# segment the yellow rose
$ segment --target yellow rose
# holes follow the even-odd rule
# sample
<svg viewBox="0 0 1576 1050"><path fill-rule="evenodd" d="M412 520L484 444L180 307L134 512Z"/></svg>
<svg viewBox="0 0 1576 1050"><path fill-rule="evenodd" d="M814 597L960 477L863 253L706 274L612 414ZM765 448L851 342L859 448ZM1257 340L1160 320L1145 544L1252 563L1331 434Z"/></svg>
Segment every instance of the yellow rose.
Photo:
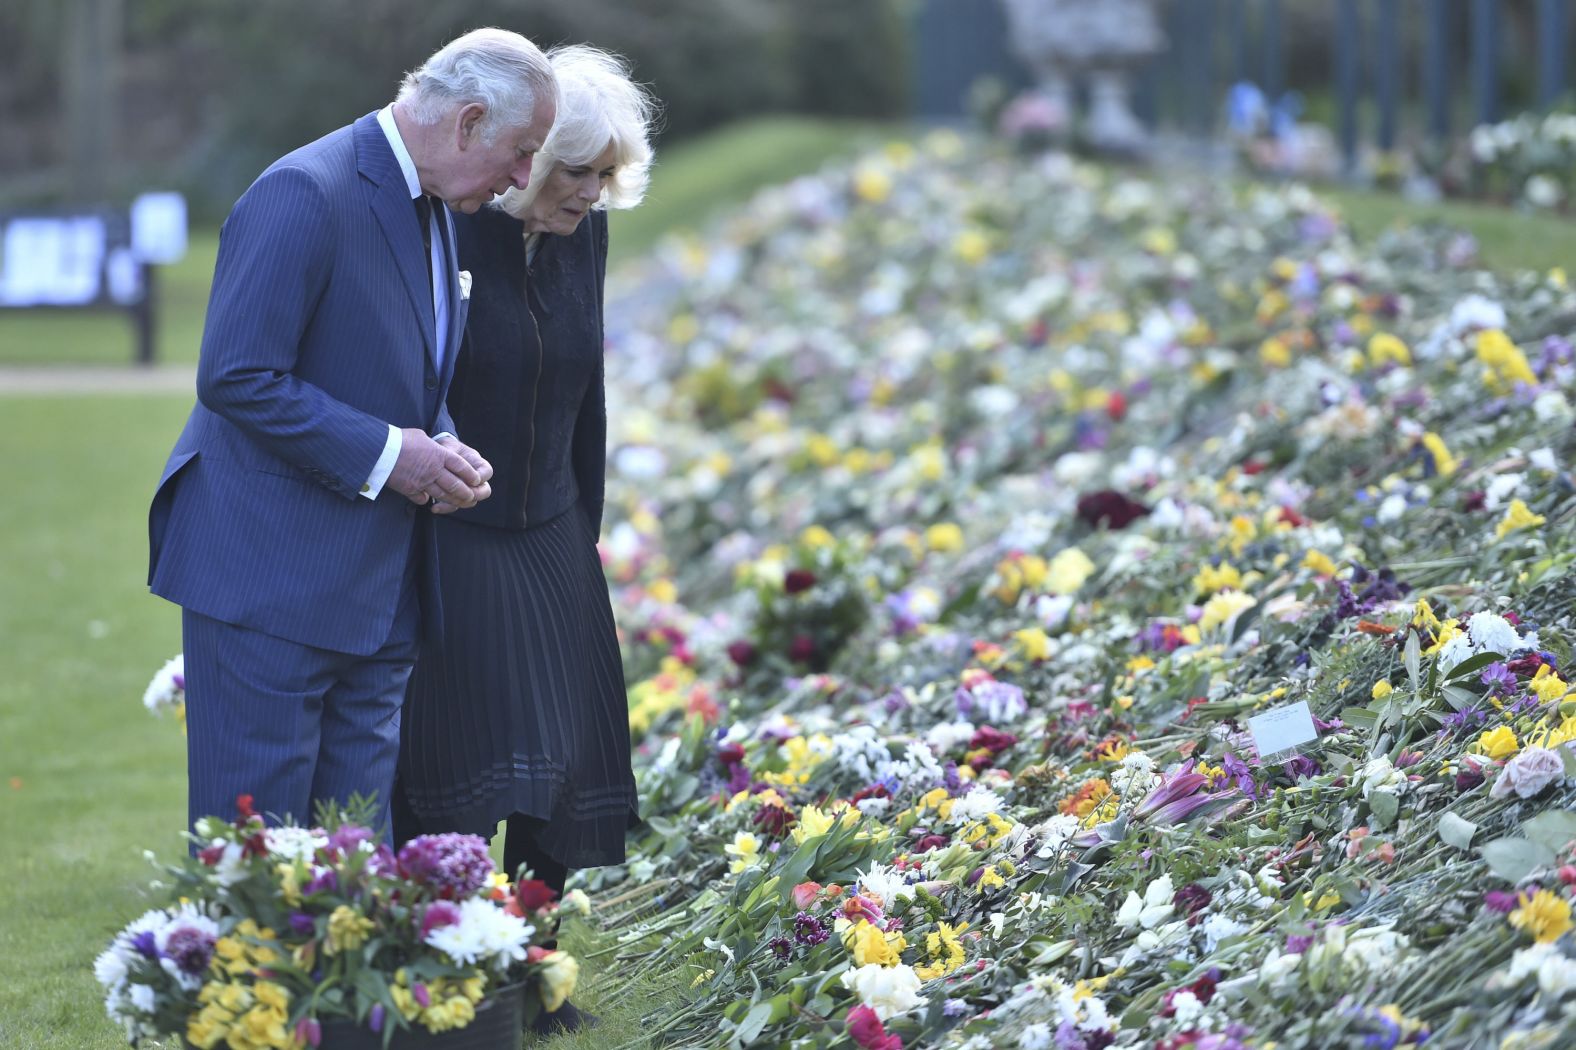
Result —
<svg viewBox="0 0 1576 1050"><path fill-rule="evenodd" d="M906 941L901 933L887 934L866 920L861 920L858 924L851 926L843 935L844 945L850 952L857 966L869 965L892 966L901 962L901 952L906 946Z"/></svg>
<svg viewBox="0 0 1576 1050"><path fill-rule="evenodd" d="M538 971L540 993L546 1010L551 1013L557 1011L573 992L578 980L579 972L578 961L569 953L562 951L550 952L543 960Z"/></svg>

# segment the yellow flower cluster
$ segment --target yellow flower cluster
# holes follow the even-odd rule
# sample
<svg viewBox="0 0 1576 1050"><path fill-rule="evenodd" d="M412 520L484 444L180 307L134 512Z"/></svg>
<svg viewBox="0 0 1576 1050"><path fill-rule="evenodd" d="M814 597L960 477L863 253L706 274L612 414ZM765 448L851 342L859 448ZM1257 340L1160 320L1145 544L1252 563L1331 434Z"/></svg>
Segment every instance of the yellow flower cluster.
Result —
<svg viewBox="0 0 1576 1050"><path fill-rule="evenodd" d="M632 733L643 734L648 731L653 723L667 713L684 708L689 701L689 690L696 682L696 674L674 656L663 657L658 674L637 683L630 688L629 720Z"/></svg>
<svg viewBox="0 0 1576 1050"><path fill-rule="evenodd" d="M1455 473L1459 466L1459 462L1448 449L1443 440L1438 434L1431 431L1424 434L1422 440L1423 445L1434 461L1437 474L1443 478L1449 477Z"/></svg>
<svg viewBox="0 0 1576 1050"><path fill-rule="evenodd" d="M258 926L254 920L247 918L238 923L230 935L218 938L215 945L213 967L225 975L232 977L250 974L260 968L265 968L278 962L281 957L272 945L276 942L276 934L272 929Z"/></svg>
<svg viewBox="0 0 1576 1050"><path fill-rule="evenodd" d="M1214 595L1204 606L1198 624L1200 631L1206 633L1229 622L1233 617L1257 604L1256 598L1238 591L1224 591Z"/></svg>
<svg viewBox="0 0 1576 1050"><path fill-rule="evenodd" d="M1532 935L1536 943L1552 943L1572 928L1571 907L1569 903L1551 890L1541 889L1529 897L1525 892L1518 896L1519 907L1510 913L1509 918L1511 925Z"/></svg>
<svg viewBox="0 0 1576 1050"><path fill-rule="evenodd" d="M886 933L862 918L858 923L850 926L843 932L843 942L858 966L870 965L895 966L901 962L901 953L907 946L907 940L901 932Z"/></svg>
<svg viewBox="0 0 1576 1050"><path fill-rule="evenodd" d="M1412 359L1408 348L1402 340L1390 333L1380 332L1370 338L1367 348L1370 363L1377 368L1388 362L1393 362L1404 367L1412 365Z"/></svg>
<svg viewBox="0 0 1576 1050"><path fill-rule="evenodd" d="M986 821L969 823L959 835L964 843L972 846L984 839L985 848L993 848L1012 831L1014 825L996 813L987 814Z"/></svg>
<svg viewBox="0 0 1576 1050"><path fill-rule="evenodd" d="M1045 583L1049 568L1044 559L1034 555L1019 554L1006 557L997 564L994 575L996 585L992 591L995 597L1005 605L1014 605L1025 589L1032 591L1037 590Z"/></svg>
<svg viewBox="0 0 1576 1050"><path fill-rule="evenodd" d="M944 921L938 923L938 931L927 934L925 944L928 963L915 967L916 974L923 982L948 974L959 968L967 958L959 937L968 927L967 922L955 927Z"/></svg>
<svg viewBox="0 0 1576 1050"><path fill-rule="evenodd" d="M408 972L402 968L396 972L394 984L390 988L391 997L401 1015L407 1022L419 1023L434 1034L466 1027L474 1020L476 1004L483 998L485 983L480 974L460 980L440 978L426 985L428 1005L423 1007L415 995Z"/></svg>
<svg viewBox="0 0 1576 1050"><path fill-rule="evenodd" d="M1517 383L1532 385L1538 381L1522 352L1503 331L1496 329L1487 329L1478 334L1475 348L1477 360L1485 366L1484 383L1497 393L1509 393Z"/></svg>
<svg viewBox="0 0 1576 1050"><path fill-rule="evenodd" d="M375 929L375 924L367 917L359 914L348 905L340 905L330 914L325 949L329 955L356 951L364 945Z"/></svg>
<svg viewBox="0 0 1576 1050"><path fill-rule="evenodd" d="M1338 568L1331 558L1316 549L1310 549L1305 555L1301 565L1319 575L1331 577L1336 575Z"/></svg>
<svg viewBox="0 0 1576 1050"><path fill-rule="evenodd" d="M1074 547L1061 550L1050 562L1045 583L1047 592L1058 595L1069 595L1079 590L1095 570L1095 564L1078 548Z"/></svg>
<svg viewBox="0 0 1576 1050"><path fill-rule="evenodd" d="M1492 730L1481 733L1474 746L1481 753L1490 758L1497 760L1511 757L1519 751L1521 746L1514 731L1510 727L1502 725Z"/></svg>
<svg viewBox="0 0 1576 1050"><path fill-rule="evenodd" d="M1207 564L1203 565L1192 580L1195 590L1204 595L1209 595L1225 589L1242 589L1242 577L1240 571L1228 562L1223 562L1218 567Z"/></svg>
<svg viewBox="0 0 1576 1050"><path fill-rule="evenodd" d="M251 986L237 981L209 981L198 993L199 1011L187 1021L186 1039L201 1050L212 1050L221 1043L233 1050L301 1050L302 1045L288 1026L290 997L284 988L272 982L260 981Z"/></svg>
<svg viewBox="0 0 1576 1050"><path fill-rule="evenodd" d="M1511 501L1505 516L1496 526L1496 539L1502 539L1510 533L1523 529L1535 528L1546 524L1546 518L1531 511L1525 502L1518 498Z"/></svg>

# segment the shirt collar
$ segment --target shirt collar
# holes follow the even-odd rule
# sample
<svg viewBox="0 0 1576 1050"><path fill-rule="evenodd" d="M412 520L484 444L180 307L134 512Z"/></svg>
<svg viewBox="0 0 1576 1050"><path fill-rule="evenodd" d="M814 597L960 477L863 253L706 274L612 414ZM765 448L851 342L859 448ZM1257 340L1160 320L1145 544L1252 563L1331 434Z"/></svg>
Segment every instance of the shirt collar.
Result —
<svg viewBox="0 0 1576 1050"><path fill-rule="evenodd" d="M416 167L402 139L390 105L383 108L377 114L377 120L386 137L404 176L412 200L423 195Z"/></svg>

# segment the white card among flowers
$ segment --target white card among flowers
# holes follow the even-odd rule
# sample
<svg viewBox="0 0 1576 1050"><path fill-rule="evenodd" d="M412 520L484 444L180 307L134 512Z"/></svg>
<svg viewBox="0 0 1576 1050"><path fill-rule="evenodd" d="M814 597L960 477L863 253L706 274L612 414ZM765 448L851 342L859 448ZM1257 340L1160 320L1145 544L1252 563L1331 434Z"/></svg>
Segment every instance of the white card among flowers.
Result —
<svg viewBox="0 0 1576 1050"><path fill-rule="evenodd" d="M1294 756L1304 745L1317 739L1317 730L1314 725L1307 701L1299 701L1249 717L1248 725L1262 762Z"/></svg>

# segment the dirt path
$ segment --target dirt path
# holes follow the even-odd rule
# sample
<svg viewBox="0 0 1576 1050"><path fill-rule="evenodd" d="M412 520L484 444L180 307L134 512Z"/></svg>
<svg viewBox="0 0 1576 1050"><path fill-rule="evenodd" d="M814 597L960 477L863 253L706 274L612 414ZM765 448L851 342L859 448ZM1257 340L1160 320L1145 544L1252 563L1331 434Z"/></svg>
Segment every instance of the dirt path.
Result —
<svg viewBox="0 0 1576 1050"><path fill-rule="evenodd" d="M117 366L39 366L35 367L0 366L0 397L97 394L119 395L128 394L193 394L195 387L195 365L162 365L147 368L121 365Z"/></svg>

